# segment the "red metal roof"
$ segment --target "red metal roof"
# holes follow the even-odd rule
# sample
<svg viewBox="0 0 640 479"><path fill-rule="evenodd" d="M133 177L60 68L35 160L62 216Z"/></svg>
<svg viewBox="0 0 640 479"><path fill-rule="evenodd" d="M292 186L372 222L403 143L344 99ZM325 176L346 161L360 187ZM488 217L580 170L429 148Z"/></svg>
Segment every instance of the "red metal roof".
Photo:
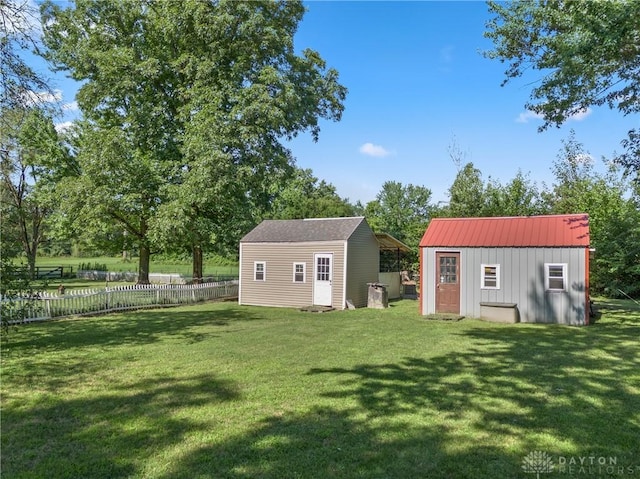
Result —
<svg viewBox="0 0 640 479"><path fill-rule="evenodd" d="M576 214L572 215L556 215L521 217L459 218L438 218L432 219L420 243L420 247L577 247L588 247L590 238L589 233L589 220L587 214Z"/></svg>

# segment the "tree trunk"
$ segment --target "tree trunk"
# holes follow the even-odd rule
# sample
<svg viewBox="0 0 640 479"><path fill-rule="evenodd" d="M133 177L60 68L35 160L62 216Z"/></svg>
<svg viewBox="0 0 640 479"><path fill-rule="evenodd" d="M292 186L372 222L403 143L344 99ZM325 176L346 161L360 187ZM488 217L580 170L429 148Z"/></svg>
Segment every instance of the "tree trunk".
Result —
<svg viewBox="0 0 640 479"><path fill-rule="evenodd" d="M194 245L192 251L193 264L192 273L192 280L194 284L198 284L202 283L203 279L203 254L201 246L197 245Z"/></svg>
<svg viewBox="0 0 640 479"><path fill-rule="evenodd" d="M140 246L139 258L138 279L137 284L145 285L150 284L149 277L150 255L150 247L146 244L142 243Z"/></svg>
<svg viewBox="0 0 640 479"><path fill-rule="evenodd" d="M27 252L28 277L32 280L37 279L36 276L36 251L35 249Z"/></svg>

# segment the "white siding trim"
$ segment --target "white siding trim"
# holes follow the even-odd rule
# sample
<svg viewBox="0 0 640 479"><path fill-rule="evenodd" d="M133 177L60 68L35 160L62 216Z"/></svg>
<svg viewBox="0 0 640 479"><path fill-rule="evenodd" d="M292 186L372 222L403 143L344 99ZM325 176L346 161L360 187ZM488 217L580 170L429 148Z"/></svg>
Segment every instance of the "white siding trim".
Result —
<svg viewBox="0 0 640 479"><path fill-rule="evenodd" d="M238 304L242 306L242 284L243 262L243 245L244 244L240 243L239 250L239 275L238 296Z"/></svg>
<svg viewBox="0 0 640 479"><path fill-rule="evenodd" d="M480 266L480 272L481 276L480 281L481 289L500 290L501 288L501 273L500 264L492 263L494 264L488 264L482 263ZM486 280L485 272L485 268L495 268L496 272L495 276L496 278L496 286L489 286L485 285L485 278Z"/></svg>
<svg viewBox="0 0 640 479"><path fill-rule="evenodd" d="M343 276L342 295L341 293L342 298L341 307L345 309L347 298L346 299L347 292L347 275L349 267L348 254L348 239L344 243L344 261Z"/></svg>
<svg viewBox="0 0 640 479"><path fill-rule="evenodd" d="M266 261L254 261L253 266L253 281L258 282L266 282L267 280L267 272ZM263 278L261 279L256 279L257 267L260 263L263 267L262 272Z"/></svg>
<svg viewBox="0 0 640 479"><path fill-rule="evenodd" d="M568 287L568 267L567 263L544 263L545 287L545 291L552 292L556 291L559 292L567 291ZM562 267L562 272L563 288L550 288L550 267Z"/></svg>
<svg viewBox="0 0 640 479"><path fill-rule="evenodd" d="M293 269L292 274L293 272L292 282L295 284L301 284L306 283L306 262L293 262ZM296 281L296 266L298 266L299 265L303 266L302 267L302 281Z"/></svg>

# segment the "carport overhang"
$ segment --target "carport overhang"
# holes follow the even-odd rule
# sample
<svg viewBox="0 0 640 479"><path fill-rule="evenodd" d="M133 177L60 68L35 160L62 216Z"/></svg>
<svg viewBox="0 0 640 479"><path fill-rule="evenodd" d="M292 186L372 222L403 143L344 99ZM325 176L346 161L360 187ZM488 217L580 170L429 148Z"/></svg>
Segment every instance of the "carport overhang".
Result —
<svg viewBox="0 0 640 479"><path fill-rule="evenodd" d="M379 245L380 251L395 251L399 253L402 252L409 252L410 248L405 244L399 240L389 234L385 233L375 233L377 240Z"/></svg>

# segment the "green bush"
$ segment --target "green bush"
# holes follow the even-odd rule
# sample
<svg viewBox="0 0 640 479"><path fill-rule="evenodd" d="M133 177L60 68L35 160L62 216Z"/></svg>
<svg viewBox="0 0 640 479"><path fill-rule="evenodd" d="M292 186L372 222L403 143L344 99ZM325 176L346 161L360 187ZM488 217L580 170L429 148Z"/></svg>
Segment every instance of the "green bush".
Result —
<svg viewBox="0 0 640 479"><path fill-rule="evenodd" d="M89 263L80 263L78 267L79 270L100 271L108 271L107 265L103 263L100 263L96 262L92 263L88 262Z"/></svg>

